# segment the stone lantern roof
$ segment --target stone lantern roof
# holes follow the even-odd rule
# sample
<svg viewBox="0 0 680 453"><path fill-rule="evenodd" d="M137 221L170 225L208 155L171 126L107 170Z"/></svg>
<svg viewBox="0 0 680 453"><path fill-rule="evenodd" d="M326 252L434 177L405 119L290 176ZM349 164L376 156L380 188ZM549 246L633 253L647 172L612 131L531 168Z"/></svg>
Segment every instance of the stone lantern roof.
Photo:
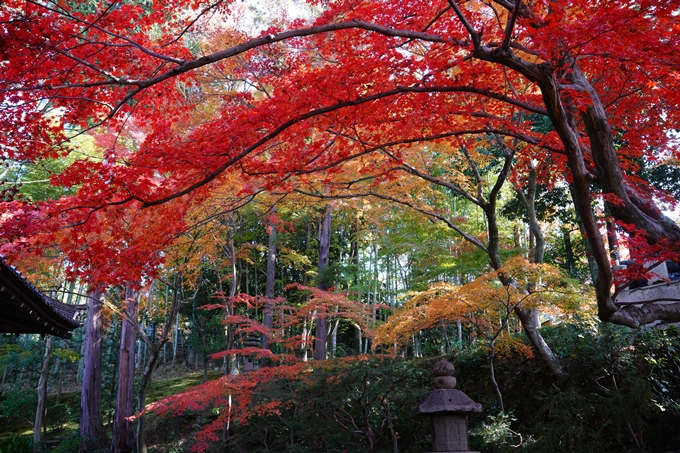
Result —
<svg viewBox="0 0 680 453"><path fill-rule="evenodd" d="M435 389L429 393L425 400L415 408L415 414L422 415L441 414L452 413L464 415L476 414L482 412L482 408L481 404L474 401L464 393L457 389Z"/></svg>

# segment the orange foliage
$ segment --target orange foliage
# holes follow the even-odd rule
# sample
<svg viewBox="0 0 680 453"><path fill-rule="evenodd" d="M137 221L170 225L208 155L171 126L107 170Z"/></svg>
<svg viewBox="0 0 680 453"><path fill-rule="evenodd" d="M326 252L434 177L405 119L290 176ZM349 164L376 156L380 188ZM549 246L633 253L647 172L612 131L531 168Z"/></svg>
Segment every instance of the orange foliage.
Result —
<svg viewBox="0 0 680 453"><path fill-rule="evenodd" d="M466 285L460 286L444 283L435 284L425 291L409 295L403 307L376 330L375 343L388 346L406 344L412 335L422 330L437 326L444 322L460 320L471 323L482 335L489 335L499 328L499 320L505 320L513 316L513 308L518 307L526 309L538 309L556 316L566 315L585 310L591 289L562 275L558 269L546 264L534 264L521 257L516 257L507 261L504 267L498 270L486 273Z"/></svg>

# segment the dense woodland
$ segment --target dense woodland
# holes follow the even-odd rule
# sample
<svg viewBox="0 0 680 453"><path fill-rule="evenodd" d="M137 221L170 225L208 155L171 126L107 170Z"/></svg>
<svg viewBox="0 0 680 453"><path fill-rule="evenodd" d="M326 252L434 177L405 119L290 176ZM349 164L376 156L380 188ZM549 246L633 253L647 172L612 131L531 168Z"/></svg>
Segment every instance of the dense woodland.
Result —
<svg viewBox="0 0 680 453"><path fill-rule="evenodd" d="M410 412L431 388L429 373L436 356L453 359L460 388L484 405L484 414L470 421L473 446L481 451L660 452L680 450L680 342L674 323L680 322L680 229L677 204L680 194L680 50L679 1L660 1L351 0L294 2L189 1L7 0L0 5L0 157L0 258L18 267L44 294L83 308L82 324L71 339L0 336L0 417L8 422L1 448L63 451L418 452L430 449L427 421ZM626 300L634 287L651 284L663 290L644 303ZM173 390L170 379L199 372L200 386Z"/></svg>

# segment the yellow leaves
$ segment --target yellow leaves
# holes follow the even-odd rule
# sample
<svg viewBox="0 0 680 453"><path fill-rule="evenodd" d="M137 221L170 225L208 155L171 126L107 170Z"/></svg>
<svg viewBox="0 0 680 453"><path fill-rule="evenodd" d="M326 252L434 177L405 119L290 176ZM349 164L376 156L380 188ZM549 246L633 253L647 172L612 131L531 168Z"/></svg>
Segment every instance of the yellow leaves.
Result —
<svg viewBox="0 0 680 453"><path fill-rule="evenodd" d="M529 359L534 357L534 352L531 346L523 342L518 337L509 335L505 333L500 335L495 344L494 348L496 357L502 357L509 358L518 356L525 359Z"/></svg>
<svg viewBox="0 0 680 453"><path fill-rule="evenodd" d="M394 314L383 324L376 329L374 343L387 345L407 343L413 334L433 326L438 322L455 320L461 317L453 311L440 311L434 301L447 301L455 292L457 287L447 283L439 283L432 285L427 291L410 293L406 294L407 299L403 307Z"/></svg>
<svg viewBox="0 0 680 453"><path fill-rule="evenodd" d="M470 290L468 294L476 294L479 299L500 303L510 309L519 306L530 309L556 307L563 313L572 313L580 309L586 298L591 295L587 287L563 275L560 270L548 264L539 264L531 263L521 257L517 256L508 260L503 268L484 274L470 284L466 285Z"/></svg>
<svg viewBox="0 0 680 453"><path fill-rule="evenodd" d="M310 268L313 265L309 257L292 249L286 247L282 247L280 251L279 257L283 263L288 265L298 270L302 270L303 271Z"/></svg>
<svg viewBox="0 0 680 453"><path fill-rule="evenodd" d="M438 326L442 323L460 320L473 324L476 330L486 336L493 337L495 332L507 325L507 320L512 317L514 308L531 309L539 309L554 316L567 316L582 310L588 300L593 300L592 292L588 287L565 276L556 267L546 264L534 264L519 256L508 260L503 268L483 274L472 282L461 286L444 283L433 284L427 291L409 294L405 305L376 330L376 344L390 345L407 343L412 335L422 330Z"/></svg>

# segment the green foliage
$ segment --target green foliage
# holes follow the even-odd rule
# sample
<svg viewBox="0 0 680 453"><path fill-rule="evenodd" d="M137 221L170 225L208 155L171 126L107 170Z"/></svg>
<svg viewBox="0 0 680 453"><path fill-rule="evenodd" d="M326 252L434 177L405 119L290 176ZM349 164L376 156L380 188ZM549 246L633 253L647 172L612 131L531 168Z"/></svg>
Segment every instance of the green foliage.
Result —
<svg viewBox="0 0 680 453"><path fill-rule="evenodd" d="M641 333L613 325L581 322L561 325L551 329L545 329L547 340L553 342L569 368L571 380L567 386L553 386L536 391L536 418L524 419L525 426L533 425L532 431L538 441L536 451L573 452L664 451L676 449L680 446L680 439L674 427L680 422L677 411L680 393L675 389L680 382L677 372L679 339L674 328L664 331L654 329Z"/></svg>
<svg viewBox="0 0 680 453"><path fill-rule="evenodd" d="M566 383L558 383L541 360L526 353L525 348L509 348L496 359L496 375L510 412L499 411L496 394L488 378L489 364L486 349L476 342L462 348L454 358L459 388L484 406L483 416L470 416L471 449L484 453L529 452L609 453L674 451L680 447L680 437L676 428L680 422L680 377L677 372L680 361L680 342L676 330L638 332L594 321L576 320L541 330L569 370L572 379ZM245 409L235 403L247 415L234 421L227 440L231 452L290 452L393 451L393 440L401 452L423 452L431 449L427 417L414 417L411 409L421 402L432 387L429 378L434 359L405 360L377 358L367 359L342 359L313 364L314 368L297 367L295 372L268 372L239 376L254 383ZM213 414L209 407L196 421L196 412L176 418L175 424L209 427L222 411L222 406ZM223 442L217 441L206 450L223 448Z"/></svg>
<svg viewBox="0 0 680 453"><path fill-rule="evenodd" d="M31 422L34 420L37 403L37 392L33 389L24 389L6 394L0 404L0 417L4 417L10 419L22 419Z"/></svg>
<svg viewBox="0 0 680 453"><path fill-rule="evenodd" d="M429 422L426 417L415 417L411 409L421 402L429 390L429 370L433 364L431 360L417 362L397 359L363 357L314 363L314 369L306 365L292 368L272 368L242 375L233 379L249 382L245 386L255 385L246 401L237 391L234 398L234 410L238 412L226 439L231 452L286 452L290 453L360 451L380 452L393 450L393 442L398 443L400 452L425 451L430 445L425 440L429 431ZM195 420L192 425L202 424L204 428L219 430L214 437L199 434L196 438L213 439L203 445L201 451L224 451L223 443L215 440L223 437L222 424L214 425L214 420L226 410L220 402L220 407L206 407L202 414L190 411L166 423L187 424L191 417Z"/></svg>
<svg viewBox="0 0 680 453"><path fill-rule="evenodd" d="M677 198L680 196L680 164L676 161L668 161L668 162L656 165L644 162L642 164L641 177L655 187L668 192Z"/></svg>
<svg viewBox="0 0 680 453"><path fill-rule="evenodd" d="M650 452L676 451L680 449L680 433L676 430L680 423L680 339L675 328L664 330L652 329L640 332L591 320L575 320L541 329L546 340L568 369L571 377L567 383L557 383L539 358L527 358L510 351L496 361L497 378L511 415L501 413L494 398L494 391L487 377L489 368L482 348L466 347L455 358L459 388L483 405L486 420L470 417L471 430L477 435L471 437L472 449L492 453L508 451L589 453ZM511 447L520 443L522 438L522 448Z"/></svg>
<svg viewBox="0 0 680 453"><path fill-rule="evenodd" d="M49 451L52 453L70 453L77 452L82 442L82 439L77 432L76 434L71 435L65 439L60 442L58 446Z"/></svg>
<svg viewBox="0 0 680 453"><path fill-rule="evenodd" d="M644 376L653 393L652 403L654 407L650 412L655 415L653 423L648 423L649 427L660 433L666 432L668 441L673 442L676 447L680 446L680 434L677 430L677 424L680 417L680 337L676 328L672 327L666 330L650 330L642 334L636 341L634 351L636 358L635 362L640 374Z"/></svg>
<svg viewBox="0 0 680 453"><path fill-rule="evenodd" d="M23 198L30 201L44 201L75 193L75 187L65 187L51 184L51 178L62 173L67 167L80 158L84 152L91 155L95 154L94 147L94 140L86 135L81 135L69 141L62 151L63 155L59 157L38 159L33 162L25 161L9 162L7 174L0 181L0 189L7 190L12 193L18 194Z"/></svg>
<svg viewBox="0 0 680 453"><path fill-rule="evenodd" d="M37 383L42 362L42 356L44 352L44 344L39 339L37 335L23 335L18 338L7 335L0 335L0 364L5 366L8 374L19 375L25 373L29 373L29 379L33 380Z"/></svg>
<svg viewBox="0 0 680 453"><path fill-rule="evenodd" d="M588 282L591 278L586 257L585 243L580 233L577 228L570 229L568 224L559 229L554 229L546 232L547 241L544 259L546 263L554 265L566 271L570 277L575 278L583 282Z"/></svg>
<svg viewBox="0 0 680 453"><path fill-rule="evenodd" d="M78 361L82 357L78 352L71 349L56 348L52 350L50 354L52 359L56 359L60 360L64 362L71 363Z"/></svg>
<svg viewBox="0 0 680 453"><path fill-rule="evenodd" d="M535 205L537 219L544 222L553 221L557 218L563 222L573 222L573 208L568 189L564 187L555 187L549 188L546 184L542 184L537 187ZM504 203L500 211L501 214L512 220L521 219L526 221L526 210L515 192L512 197Z"/></svg>
<svg viewBox="0 0 680 453"><path fill-rule="evenodd" d="M483 447L489 451L498 452L504 452L517 451L518 448L524 448L533 444L536 441L531 437L524 438L521 434L511 429L511 423L518 421L511 413L501 412L495 415L489 415L486 422L483 422L480 426L475 429L470 431L470 435L480 437L483 443Z"/></svg>
<svg viewBox="0 0 680 453"><path fill-rule="evenodd" d="M70 422L72 418L72 414L71 409L68 405L64 404L58 404L48 408L46 421L47 427L51 430L61 430Z"/></svg>
<svg viewBox="0 0 680 453"><path fill-rule="evenodd" d="M415 420L410 410L423 399L426 393L428 371L409 361L373 358L369 360L346 360L318 367L311 376L299 380L281 379L269 382L252 405L262 404L267 401L286 401L286 408L277 415L256 416L250 419L247 426L243 426L238 429L241 438L249 440L245 451L258 451L267 448L271 451L294 452L333 451L376 451L389 450L393 439L397 439L402 449L415 448L415 439L424 437L427 431L426 420Z"/></svg>
<svg viewBox="0 0 680 453"><path fill-rule="evenodd" d="M32 447L30 438L26 436L16 434L6 438L0 439L0 452L5 453L32 453Z"/></svg>

